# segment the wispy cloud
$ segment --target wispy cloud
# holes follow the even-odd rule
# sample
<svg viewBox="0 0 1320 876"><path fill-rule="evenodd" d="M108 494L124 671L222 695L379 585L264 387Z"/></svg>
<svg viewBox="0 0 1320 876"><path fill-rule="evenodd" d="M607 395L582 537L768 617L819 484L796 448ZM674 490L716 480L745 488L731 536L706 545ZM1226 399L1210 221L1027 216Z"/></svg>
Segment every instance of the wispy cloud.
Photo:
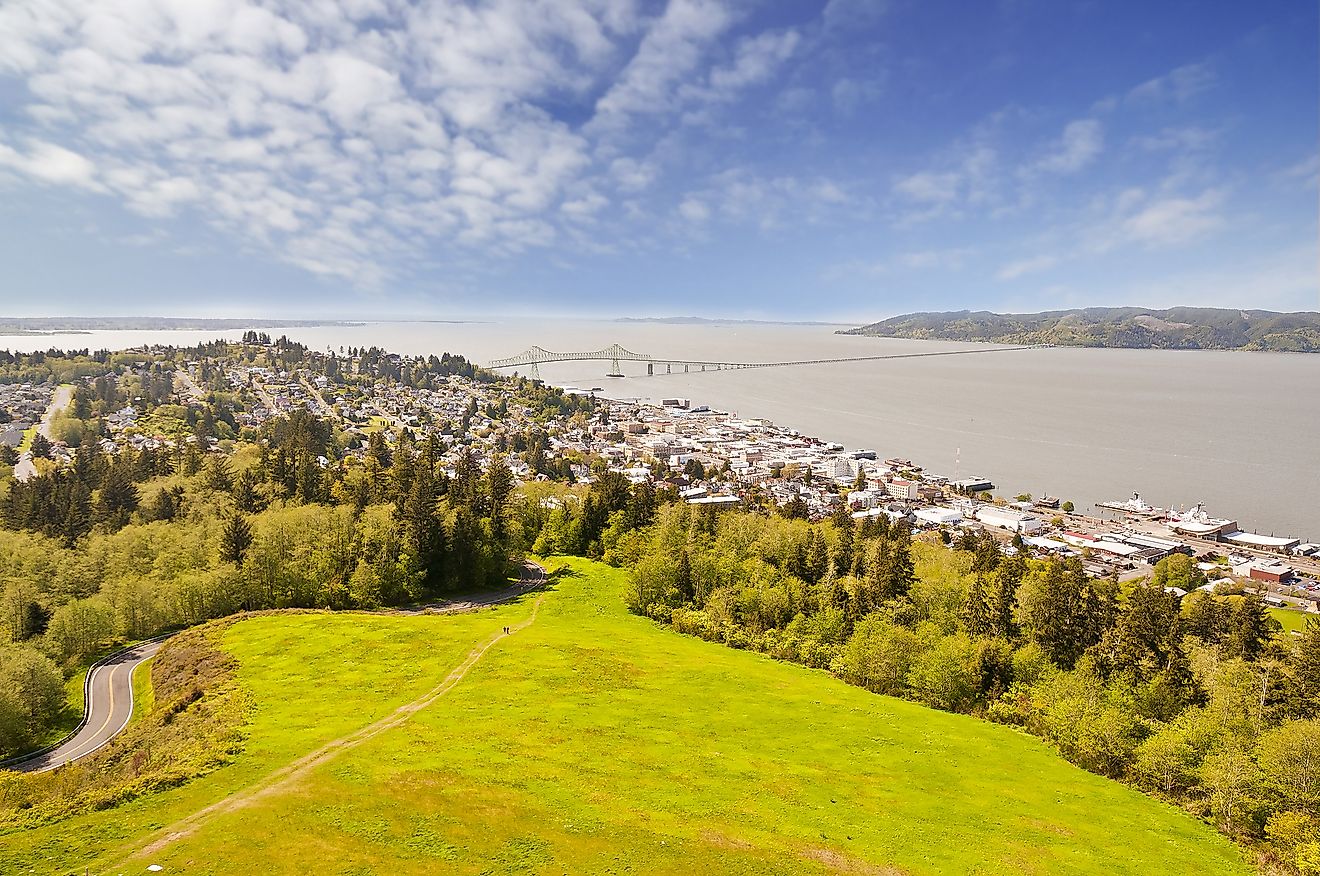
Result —
<svg viewBox="0 0 1320 876"><path fill-rule="evenodd" d="M1005 281L1013 280L1026 275L1042 272L1057 266L1060 262L1060 258L1053 255L1044 254L1007 263L995 273L998 280Z"/></svg>
<svg viewBox="0 0 1320 876"><path fill-rule="evenodd" d="M1165 102L1184 102L1210 89L1216 83L1217 77L1209 65L1204 63L1195 63L1178 67L1165 74L1145 81L1131 89L1127 96L1128 100L1142 103Z"/></svg>
<svg viewBox="0 0 1320 876"><path fill-rule="evenodd" d="M1045 172L1063 174L1075 173L1090 164L1103 150L1103 129L1101 123L1094 119L1082 119L1067 123L1059 139L1045 156L1036 163L1035 168Z"/></svg>

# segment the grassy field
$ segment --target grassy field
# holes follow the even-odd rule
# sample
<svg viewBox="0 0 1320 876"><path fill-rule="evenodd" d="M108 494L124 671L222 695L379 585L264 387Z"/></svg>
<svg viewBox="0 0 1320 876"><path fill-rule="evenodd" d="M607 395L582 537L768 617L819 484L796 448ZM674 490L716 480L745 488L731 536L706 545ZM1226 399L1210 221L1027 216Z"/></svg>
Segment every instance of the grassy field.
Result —
<svg viewBox="0 0 1320 876"><path fill-rule="evenodd" d="M1179 811L1069 765L1037 741L1002 727L867 693L818 672L685 637L625 613L619 594L622 572L573 560L540 601L534 622L507 638L497 632L531 618L536 596L493 610L447 617L300 614L263 616L238 623L225 633L225 646L240 659L239 677L256 701L246 750L234 763L187 785L115 808L0 837L0 872L133 873L158 863L169 873L799 873L1249 873L1232 844ZM373 735L354 733L429 692L492 637L496 640L442 696ZM349 738L299 770L270 775L321 745ZM211 804L228 800L202 817L188 817Z"/></svg>
<svg viewBox="0 0 1320 876"><path fill-rule="evenodd" d="M1268 608L1270 615L1280 622L1285 632L1298 631L1302 630L1308 614L1300 611L1287 609Z"/></svg>

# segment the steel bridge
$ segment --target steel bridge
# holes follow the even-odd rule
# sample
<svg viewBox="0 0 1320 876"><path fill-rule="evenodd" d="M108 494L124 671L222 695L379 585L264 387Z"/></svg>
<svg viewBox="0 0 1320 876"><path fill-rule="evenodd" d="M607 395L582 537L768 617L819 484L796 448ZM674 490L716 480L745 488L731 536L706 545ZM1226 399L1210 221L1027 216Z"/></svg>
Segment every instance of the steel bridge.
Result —
<svg viewBox="0 0 1320 876"><path fill-rule="evenodd" d="M696 367L699 371L799 366L944 356L1008 352L1047 348L1051 346L1047 344L1037 345L923 352L917 353L897 353L862 356L763 362L736 362L659 357L631 351L616 343L599 351L554 352L535 346L515 356L490 361L486 366L493 369L527 367L527 377L539 378L539 365L545 363L592 360L607 360L611 362L610 376L622 376L620 361L646 361L648 377L660 374L657 367L664 366L664 374L689 373ZM681 371L675 372L675 366L683 366Z"/></svg>

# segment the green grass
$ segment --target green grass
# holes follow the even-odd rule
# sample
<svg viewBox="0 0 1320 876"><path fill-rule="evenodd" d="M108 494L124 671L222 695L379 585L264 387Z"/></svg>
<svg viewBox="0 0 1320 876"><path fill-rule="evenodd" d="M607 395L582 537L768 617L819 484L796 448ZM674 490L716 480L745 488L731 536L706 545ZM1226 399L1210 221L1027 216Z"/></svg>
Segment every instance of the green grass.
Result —
<svg viewBox="0 0 1320 876"><path fill-rule="evenodd" d="M1297 610L1273 608L1268 608L1270 615L1280 622L1285 632L1301 631L1309 614Z"/></svg>
<svg viewBox="0 0 1320 876"><path fill-rule="evenodd" d="M577 559L545 596L535 624L494 645L451 692L406 721L313 768L288 787L202 822L196 831L146 858L130 854L180 818L245 787L323 743L362 727L433 687L480 641L530 615L532 597L495 610L445 617L298 614L262 616L234 625L224 636L255 703L247 750L234 763L182 788L0 839L0 872L59 871L130 874L156 862L172 873L790 873L1247 873L1239 852L1213 830L1173 808L1070 766L1038 741L1003 727L867 693L819 672L686 637L625 613L620 596L623 573Z"/></svg>
<svg viewBox="0 0 1320 876"><path fill-rule="evenodd" d="M32 443L38 433L39 425L33 425L25 430L22 434L20 441L16 448L17 452L21 455L31 449Z"/></svg>
<svg viewBox="0 0 1320 876"><path fill-rule="evenodd" d="M153 711L155 704L154 689L151 678L151 671L154 657L139 665L134 672L132 681L133 699L133 713L130 719L130 725L140 722Z"/></svg>

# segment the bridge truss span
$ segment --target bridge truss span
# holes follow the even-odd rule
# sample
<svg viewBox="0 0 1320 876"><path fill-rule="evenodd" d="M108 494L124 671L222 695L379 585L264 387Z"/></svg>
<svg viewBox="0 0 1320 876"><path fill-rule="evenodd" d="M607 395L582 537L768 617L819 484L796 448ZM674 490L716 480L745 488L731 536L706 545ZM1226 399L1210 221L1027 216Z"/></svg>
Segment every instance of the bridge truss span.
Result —
<svg viewBox="0 0 1320 876"><path fill-rule="evenodd" d="M1053 345L1006 346L908 353L896 353L861 356L750 363L659 357L631 351L616 343L600 350L590 351L557 352L534 346L515 356L493 360L486 366L493 369L527 367L529 377L539 378L539 365L546 363L596 360L611 361L611 376L622 376L620 361L636 361L647 362L647 376L659 375L658 366L664 366L664 374L690 373L695 366L702 371L816 365L1000 352L1011 352L1047 348ZM682 372L675 372L675 366L682 366Z"/></svg>

